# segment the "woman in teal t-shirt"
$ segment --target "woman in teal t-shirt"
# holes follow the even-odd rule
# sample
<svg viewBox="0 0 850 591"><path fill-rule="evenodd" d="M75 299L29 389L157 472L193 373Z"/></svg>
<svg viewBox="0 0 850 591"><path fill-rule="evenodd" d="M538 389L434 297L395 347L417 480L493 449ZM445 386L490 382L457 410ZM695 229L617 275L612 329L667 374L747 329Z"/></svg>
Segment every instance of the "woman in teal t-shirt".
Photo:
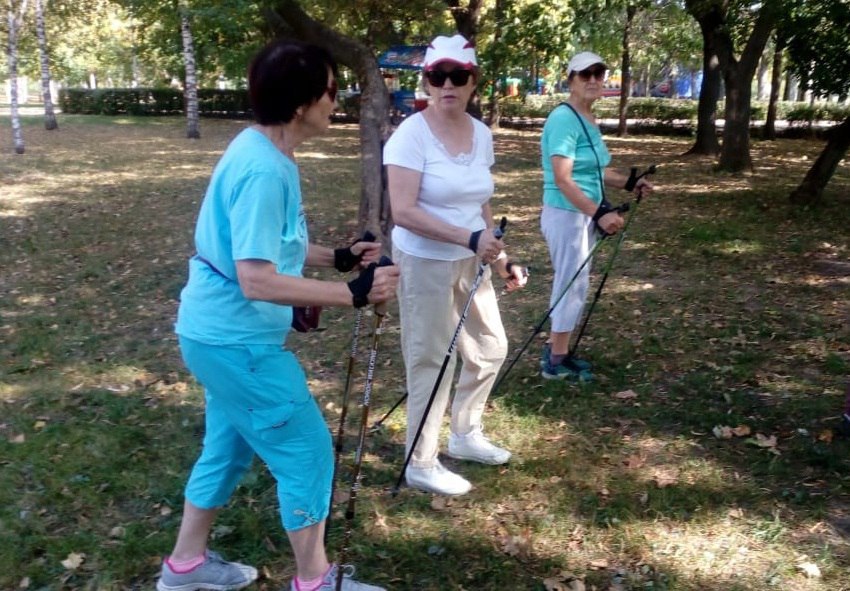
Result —
<svg viewBox="0 0 850 591"><path fill-rule="evenodd" d="M330 500L334 455L327 425L309 389L302 366L285 344L294 306L363 306L393 299L399 274L395 266L372 267L380 254L380 243L363 241L334 250L309 241L302 202L296 150L303 142L326 131L337 98L336 65L326 49L294 42L274 41L254 57L248 72L249 95L256 122L233 139L215 168L198 217L195 234L196 253L190 261L188 282L182 293L176 329L184 362L206 391L204 446L186 485L181 525L173 550L164 560L156 591L234 590L249 586L259 575L255 567L226 560L206 547L217 512L226 504L255 456L261 459L277 482L280 518L296 560L292 591L334 590L339 576L342 591L384 591L379 587L355 581L351 569L329 563L323 540ZM302 277L304 265L330 267L346 272L367 266L359 277L347 283Z"/></svg>
<svg viewBox="0 0 850 591"><path fill-rule="evenodd" d="M593 103L600 98L607 69L601 57L591 52L582 52L571 58L568 67L568 81L570 93L567 103L554 109L545 123L541 141L543 175L544 179L541 227L549 248L555 273L550 301L552 329L542 357L542 376L547 379L570 379L578 381L592 380L591 366L588 362L569 355L570 336L581 315L588 289L590 264L585 265L566 294L560 297L595 245L597 228L607 234L615 234L623 228L624 220L620 213L610 209L604 199L604 185L624 189L629 177L606 168L612 161L591 108ZM653 187L641 178L633 189L648 193Z"/></svg>

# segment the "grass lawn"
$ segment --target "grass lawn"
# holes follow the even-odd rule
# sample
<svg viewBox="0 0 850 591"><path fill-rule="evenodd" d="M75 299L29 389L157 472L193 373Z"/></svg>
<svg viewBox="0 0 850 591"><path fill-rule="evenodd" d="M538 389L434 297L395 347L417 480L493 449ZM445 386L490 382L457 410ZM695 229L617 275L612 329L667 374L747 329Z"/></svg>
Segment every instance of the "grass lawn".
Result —
<svg viewBox="0 0 850 591"><path fill-rule="evenodd" d="M515 452L511 464L497 468L447 461L476 485L469 496L448 500L405 489L395 498L389 494L403 460L404 414L401 408L367 442L351 557L363 579L396 590L830 590L850 589L850 444L833 433L850 371L850 161L842 162L818 210L795 210L786 199L822 148L820 141L753 142L754 173L737 177L713 172L711 160L682 157L688 138L607 138L617 166L659 164L656 195L640 204L580 347L594 363L598 381L585 386L543 381L536 373L544 332L533 343L491 400L485 426L489 435ZM186 141L181 119L60 117L60 130L46 133L38 116L25 119L26 155L12 154L8 118L1 118L0 200L0 589L103 590L150 589L176 534L187 472L199 450L203 426L202 393L182 366L171 327L192 246L193 222L212 167L244 122L203 120L201 141ZM548 308L549 258L539 230L539 131L498 131L494 215L509 217L507 241L512 256L532 266L531 282L524 292L502 296L501 307L514 354ZM350 242L357 234L359 162L356 127L339 124L299 152L312 239L331 246ZM257 565L262 574L256 588L272 591L286 586L295 566L278 518L274 483L259 464L248 475L215 525L212 546L226 555ZM335 434L354 318L351 310L324 310L321 332L290 336ZM392 304L380 340L371 419L380 418L404 391L397 308ZM362 338L344 464L352 464L368 338ZM338 503L328 546L334 555L341 541L344 503ZM595 267L602 270L613 250L614 240L601 246ZM337 488L347 492L347 472Z"/></svg>

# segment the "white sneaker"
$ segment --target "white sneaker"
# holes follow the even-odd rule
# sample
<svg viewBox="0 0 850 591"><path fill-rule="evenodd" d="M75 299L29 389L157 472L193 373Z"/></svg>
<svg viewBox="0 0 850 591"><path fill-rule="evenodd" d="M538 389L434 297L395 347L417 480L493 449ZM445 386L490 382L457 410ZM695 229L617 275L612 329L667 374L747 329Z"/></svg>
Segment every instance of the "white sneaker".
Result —
<svg viewBox="0 0 850 591"><path fill-rule="evenodd" d="M448 448L448 456L458 459L469 460L492 465L498 465L507 463L511 456L511 452L495 445L483 435L480 426L471 432L465 435L450 434Z"/></svg>
<svg viewBox="0 0 850 591"><path fill-rule="evenodd" d="M429 492L443 495L456 496L468 493L472 487L471 483L461 476L446 469L437 459L433 467L423 468L408 466L405 472L406 481L408 486Z"/></svg>

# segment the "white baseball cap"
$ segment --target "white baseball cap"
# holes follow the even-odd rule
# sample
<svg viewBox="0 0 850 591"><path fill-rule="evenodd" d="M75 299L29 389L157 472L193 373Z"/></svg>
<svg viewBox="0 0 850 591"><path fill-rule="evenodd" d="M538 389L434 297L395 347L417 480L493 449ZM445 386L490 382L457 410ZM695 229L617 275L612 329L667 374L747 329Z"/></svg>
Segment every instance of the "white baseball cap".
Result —
<svg viewBox="0 0 850 591"><path fill-rule="evenodd" d="M477 66L477 62L474 47L466 38L459 34L450 37L444 36L439 36L432 40L427 47L423 63L424 70L429 70L439 63L444 62L452 62L470 69Z"/></svg>
<svg viewBox="0 0 850 591"><path fill-rule="evenodd" d="M594 65L599 64L603 66L607 69L608 68L603 59L598 55L592 52L586 51L577 54L570 60L568 64L567 74L568 78L573 72L580 72Z"/></svg>

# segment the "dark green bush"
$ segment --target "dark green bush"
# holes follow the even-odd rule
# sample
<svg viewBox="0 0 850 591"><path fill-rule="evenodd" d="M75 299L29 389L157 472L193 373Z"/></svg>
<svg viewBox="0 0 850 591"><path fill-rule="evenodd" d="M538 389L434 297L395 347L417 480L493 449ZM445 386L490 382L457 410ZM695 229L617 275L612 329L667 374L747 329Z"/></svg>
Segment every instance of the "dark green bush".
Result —
<svg viewBox="0 0 850 591"><path fill-rule="evenodd" d="M93 89L72 88L60 90L59 102L63 112L81 114L155 116L184 114L184 98L181 90L170 88ZM198 89L199 112L201 116L241 118L251 116L247 90Z"/></svg>

